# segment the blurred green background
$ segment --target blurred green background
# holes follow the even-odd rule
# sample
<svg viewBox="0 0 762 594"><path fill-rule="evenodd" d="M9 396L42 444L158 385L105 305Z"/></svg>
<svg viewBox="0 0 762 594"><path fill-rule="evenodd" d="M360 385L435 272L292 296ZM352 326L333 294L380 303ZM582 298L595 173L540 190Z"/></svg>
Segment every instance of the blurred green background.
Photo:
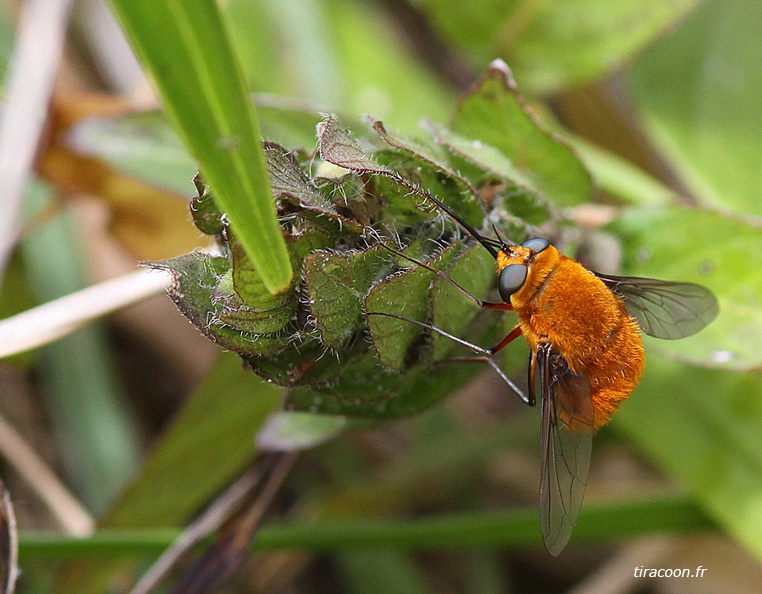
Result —
<svg viewBox="0 0 762 594"><path fill-rule="evenodd" d="M758 66L762 4L753 0L458 0L229 0L218 3L220 22L198 21L218 13L209 2L114 2L109 6L93 1L74 3L33 175L24 195L20 241L5 271L0 302L2 318L134 268L140 260L167 258L205 245L187 215L196 163L191 139L208 123L187 117L214 99L236 70L208 70L219 48L215 34L228 35L266 138L314 151L311 110L353 117L368 113L409 134L419 134L423 117L446 125L460 95L496 57L506 61L530 107L573 144L597 184L591 202L565 214L594 266L621 265L622 273L701 282L718 294L720 318L696 337L673 343L647 339L648 365L643 382L610 424L596 436L586 501L570 545L560 558L550 558L541 546L537 516L539 411L526 408L488 372L440 405L412 418L355 429L303 454L279 496L257 552L223 592L471 593L538 592L756 592L762 580L762 343L762 200L762 109L762 69ZM35 351L0 361L0 412L113 537L85 539L78 550L34 492L35 476L13 464L8 441L1 443L2 473L17 507L21 537L21 592L124 592L151 560L172 535L254 459L254 435L282 399L282 391L241 370L239 360L199 336L163 295ZM35 2L5 2L0 44L5 70L19 61L19 22L44 36L23 18ZM159 84L147 83L120 32L112 7L133 32L166 25L168 33L134 42ZM635 578L634 567L693 568L708 567L703 579ZM152 89L157 87L185 145L169 129ZM220 83L188 90L182 72L195 81L218 75Z"/></svg>

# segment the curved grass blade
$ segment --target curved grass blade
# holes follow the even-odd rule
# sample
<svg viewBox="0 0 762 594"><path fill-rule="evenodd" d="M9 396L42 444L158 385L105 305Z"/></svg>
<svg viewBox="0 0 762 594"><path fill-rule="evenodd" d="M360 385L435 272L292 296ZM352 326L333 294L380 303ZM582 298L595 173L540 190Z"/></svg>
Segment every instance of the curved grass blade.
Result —
<svg viewBox="0 0 762 594"><path fill-rule="evenodd" d="M214 188L215 198L227 216L238 240L244 245L269 291L275 295L291 286L292 272L286 245L280 232L271 194L257 116L247 94L242 75L216 3L212 0L153 2L149 0L112 0L112 4L144 66L152 73L169 115L192 154L200 162L205 180Z"/></svg>

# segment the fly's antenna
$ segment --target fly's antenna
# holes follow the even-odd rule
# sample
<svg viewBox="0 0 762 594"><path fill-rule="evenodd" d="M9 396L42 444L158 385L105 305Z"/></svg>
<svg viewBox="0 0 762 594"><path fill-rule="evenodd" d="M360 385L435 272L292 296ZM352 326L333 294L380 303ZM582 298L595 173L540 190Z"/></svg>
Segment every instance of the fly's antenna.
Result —
<svg viewBox="0 0 762 594"><path fill-rule="evenodd" d="M425 190L420 189L424 196L444 212L471 236L484 246L491 255L497 260L498 254L498 249L503 246L498 242L483 236L478 232L462 218L456 214L446 206L438 199Z"/></svg>
<svg viewBox="0 0 762 594"><path fill-rule="evenodd" d="M516 243L507 239L502 235L497 227L494 222L491 222L491 225L495 234L503 246L504 245L513 245L513 246L517 245Z"/></svg>

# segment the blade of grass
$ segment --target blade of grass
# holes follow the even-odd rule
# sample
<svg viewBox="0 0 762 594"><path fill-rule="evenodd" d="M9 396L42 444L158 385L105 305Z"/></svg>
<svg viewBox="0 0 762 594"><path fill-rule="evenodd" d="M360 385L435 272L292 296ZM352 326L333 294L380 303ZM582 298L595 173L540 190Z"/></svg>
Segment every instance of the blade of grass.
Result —
<svg viewBox="0 0 762 594"><path fill-rule="evenodd" d="M14 594L16 581L19 575L18 556L18 539L17 522L10 495L1 479L0 482L0 543L1 573L0 590L5 594Z"/></svg>
<svg viewBox="0 0 762 594"><path fill-rule="evenodd" d="M150 527L155 528L183 525L202 506L230 483L255 456L255 436L267 417L282 400L281 388L263 381L253 374L242 372L240 359L232 353L220 353L218 361L153 447L151 452L137 476L122 492L120 497L102 520L100 526L113 530ZM106 591L115 574L125 567L118 561L96 558L65 565L60 576L55 591L61 594L93 594Z"/></svg>
<svg viewBox="0 0 762 594"><path fill-rule="evenodd" d="M50 421L56 436L64 465L78 496L94 511L103 511L111 499L136 469L139 456L138 432L122 400L121 387L116 371L112 352L104 328L97 324L92 324L47 347L41 352L40 371L42 388ZM73 292L87 284L76 227L77 221L66 210L62 215L38 227L22 242L21 247L30 284L40 301L48 301ZM26 202L31 210L39 210L49 198L43 186L37 183L27 194Z"/></svg>
<svg viewBox="0 0 762 594"><path fill-rule="evenodd" d="M223 583L239 569L245 558L241 553L247 551L261 524L264 515L296 460L297 453L283 455L278 454L262 458L219 497L188 527L172 545L143 576L129 594L150 594L172 571L181 559L200 541L205 537L219 531L214 543L191 566L186 568L179 580L174 586L175 591L184 591L182 584L186 583L192 588L194 584L205 583L208 590Z"/></svg>
<svg viewBox="0 0 762 594"><path fill-rule="evenodd" d="M541 547L539 522L535 508L524 508L513 511L500 513L476 512L408 520L372 519L344 519L272 525L262 528L253 547L260 551L282 549L318 551L355 550L359 548L391 547L408 550L483 549L498 547ZM684 533L713 530L713 525L691 500L684 496L671 495L647 500L591 505L581 511L574 538L575 543L605 542L659 533ZM149 556L158 554L171 544L181 531L170 529L156 530L102 530L87 538L79 539L57 534L21 533L20 551L23 558L42 557L70 558L136 556Z"/></svg>
<svg viewBox="0 0 762 594"><path fill-rule="evenodd" d="M151 72L169 115L190 151L200 163L205 180L212 186L219 205L227 214L231 227L254 263L266 287L274 294L289 287L292 275L287 249L279 228L271 194L257 115L247 93L242 73L215 0L168 0L161 2L150 0L112 0L112 4L144 66Z"/></svg>
<svg viewBox="0 0 762 594"><path fill-rule="evenodd" d="M632 442L688 490L703 509L758 559L762 558L762 503L760 496L762 486L762 448L759 441L760 423L760 387L758 374L690 367L661 357L649 359L649 369L633 398L617 417L615 427L623 430Z"/></svg>
<svg viewBox="0 0 762 594"><path fill-rule="evenodd" d="M242 370L240 359L233 353L221 353L215 365L159 439L135 480L124 490L115 505L102 520L102 525L109 527L169 526L182 524L204 503L233 479L256 456L255 437L265 420L282 399L282 389Z"/></svg>

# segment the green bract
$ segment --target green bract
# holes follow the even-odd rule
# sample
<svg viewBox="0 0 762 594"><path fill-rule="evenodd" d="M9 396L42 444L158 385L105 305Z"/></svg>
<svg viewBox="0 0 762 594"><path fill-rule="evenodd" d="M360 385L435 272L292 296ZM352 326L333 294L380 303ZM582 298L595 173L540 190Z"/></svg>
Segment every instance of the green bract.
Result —
<svg viewBox="0 0 762 594"><path fill-rule="evenodd" d="M588 199L591 181L572 151L541 128L527 112L504 65L495 64L462 101L452 121L454 131L428 123L429 137L412 139L371 118L367 128L350 132L332 115L317 125L318 149L316 155L266 142L265 151L272 191L296 278L282 294L270 295L214 200L213 190L198 184L199 195L191 204L198 229L216 237L220 255L195 253L152 264L172 271L175 281L170 293L180 309L209 338L240 355L256 374L290 389L290 407L318 412L379 418L412 414L438 401L480 369L478 365L450 362L453 357L473 354L461 346L415 322L434 325L458 336L489 347L501 337L501 323L495 313L482 312L434 269L450 277L481 299L488 297L495 278L495 264L489 253L465 234L426 198L433 194L475 228L492 235L494 228L517 242L525 239L536 225L554 222L551 204L574 205ZM403 316L406 320L377 314Z"/></svg>

